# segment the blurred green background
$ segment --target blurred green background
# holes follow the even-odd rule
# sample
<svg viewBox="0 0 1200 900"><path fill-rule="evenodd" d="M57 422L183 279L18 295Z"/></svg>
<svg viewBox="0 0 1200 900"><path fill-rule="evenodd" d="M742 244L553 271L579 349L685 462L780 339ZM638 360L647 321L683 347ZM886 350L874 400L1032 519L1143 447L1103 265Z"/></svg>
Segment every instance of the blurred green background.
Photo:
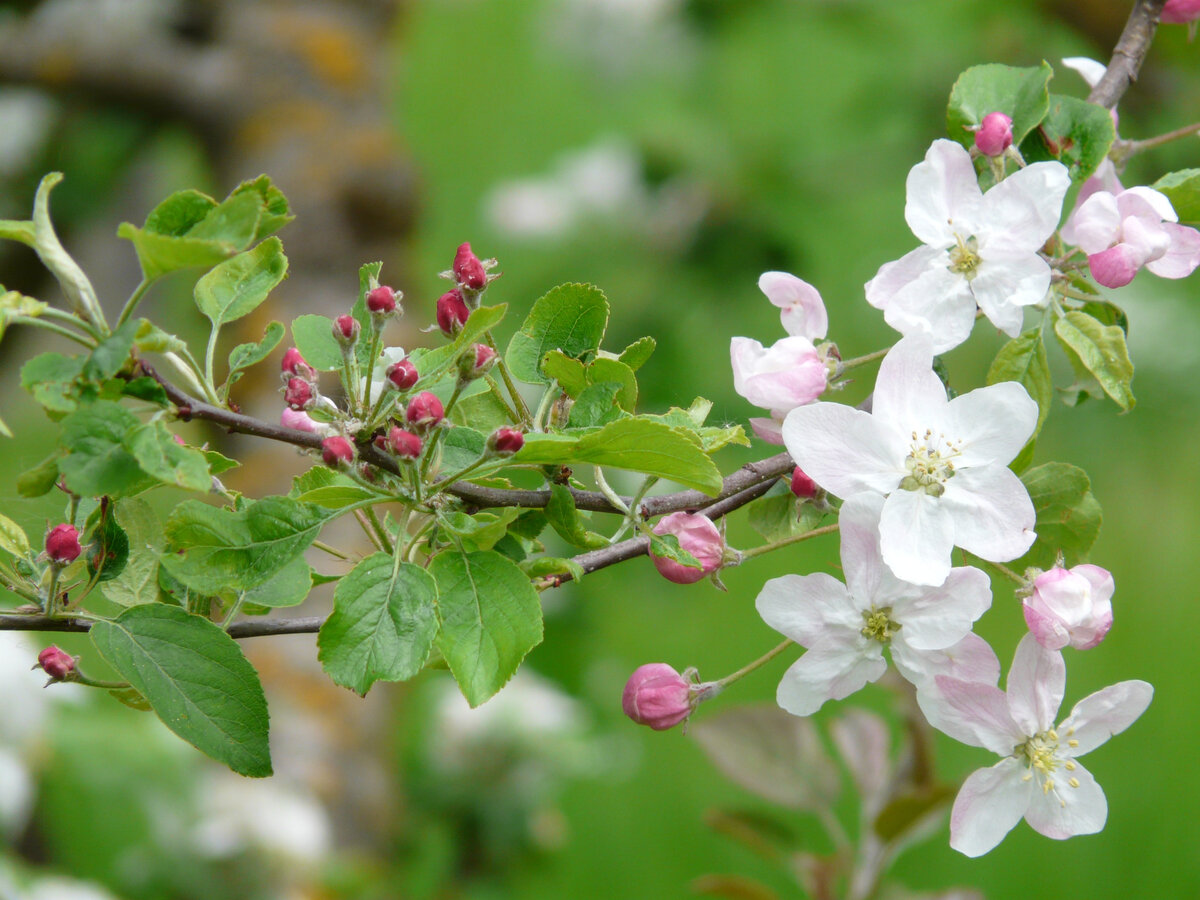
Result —
<svg viewBox="0 0 1200 900"><path fill-rule="evenodd" d="M1125 4L836 0L412 0L390 22L379 59L390 108L383 114L412 173L412 210L392 240L384 276L407 291L406 346L420 340L456 245L466 239L505 273L488 296L516 314L560 281L593 281L613 305L608 348L653 334L659 347L641 376L641 409L659 411L701 395L714 400L713 421L739 422L756 413L732 391L727 341L740 334L771 343L784 333L754 282L764 269L790 270L819 288L829 309L832 336L846 357L874 351L895 337L863 297L862 284L916 243L903 222L904 176L944 130L944 104L958 72L980 62L1057 66L1052 89L1085 97L1083 81L1056 61L1075 54L1105 59L1123 21ZM145 716L78 689L31 690L21 674L42 644L0 636L0 818L9 842L0 863L0 897L67 897L85 882L118 898L648 898L689 896L692 880L711 872L754 876L786 897L799 895L788 874L705 827L705 813L718 807L768 811L768 804L726 781L685 733L639 730L621 716L618 697L628 673L645 661L698 666L704 678L722 677L773 646L777 637L755 615L752 602L764 579L788 572L837 571L837 542L825 538L727 572L728 592L666 584L643 558L546 595L546 640L525 662L528 674L475 714L453 705L445 674L426 674L410 685L378 685L365 701L321 681L310 635L246 646L266 680L278 777L265 784L237 784ZM1057 844L1021 825L990 855L971 861L948 849L945 828L901 859L896 878L915 891L972 885L993 899L1046 893L1089 898L1200 897L1200 859L1195 852L1200 708L1192 639L1197 631L1200 345L1196 279L1169 283L1144 275L1112 298L1128 309L1138 408L1123 417L1107 402L1053 410L1035 461L1064 460L1086 468L1107 518L1091 559L1116 575L1115 629L1096 651L1068 654L1067 704L1127 677L1153 682L1156 700L1135 727L1085 760L1109 797L1110 823L1101 834ZM131 252L114 238L117 221L139 220L166 191L193 186L225 194L210 140L140 110L52 93L44 127L4 164L0 216L23 217L42 171L64 170L54 209L68 245L84 260L129 257L102 277L118 305L137 280ZM62 514L59 500L19 498L14 479L42 459L55 436L17 384L18 367L35 352L23 333L11 331L0 348L1 414L19 434L0 455L0 509L36 535ZM1200 51L1177 26L1161 30L1141 79L1120 107L1122 135L1143 138L1200 119ZM995 606L978 627L1007 665L1024 624L1008 586L997 581ZM1001 340L985 325L946 361L957 384L979 385ZM1123 181L1137 185L1200 160L1194 139L1133 161ZM735 704L772 698L787 655L701 709L697 721ZM168 284L144 310L185 332L198 330L185 281ZM993 758L947 740L938 744L941 773L958 778ZM26 259L0 257L13 287L53 298ZM229 482L248 491L290 450L269 449ZM322 312L340 313L357 277L352 269L334 274L346 292L327 296ZM826 849L802 815L774 811L817 851ZM723 471L775 451L759 445L725 452ZM757 537L735 516L729 541L748 547ZM884 692L871 687L850 702L881 708ZM72 652L90 653L86 641L62 641ZM223 440L196 427L195 440Z"/></svg>

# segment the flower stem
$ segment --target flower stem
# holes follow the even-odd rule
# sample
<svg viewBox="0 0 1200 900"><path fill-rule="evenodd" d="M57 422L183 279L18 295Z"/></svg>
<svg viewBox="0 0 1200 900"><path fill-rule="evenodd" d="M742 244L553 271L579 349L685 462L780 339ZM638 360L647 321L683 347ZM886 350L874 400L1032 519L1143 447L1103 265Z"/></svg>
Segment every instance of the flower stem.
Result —
<svg viewBox="0 0 1200 900"><path fill-rule="evenodd" d="M789 647L795 642L789 637L761 657L722 679L716 683L723 688L737 681L766 664Z"/></svg>
<svg viewBox="0 0 1200 900"><path fill-rule="evenodd" d="M126 302L122 310L116 323L117 328L124 324L132 315L138 304L149 288L154 283L154 279L147 279L144 276Z"/></svg>
<svg viewBox="0 0 1200 900"><path fill-rule="evenodd" d="M337 558L344 560L350 559L349 555L334 547L322 541L314 540L312 546L325 552Z"/></svg>
<svg viewBox="0 0 1200 900"><path fill-rule="evenodd" d="M496 344L489 330L483 335L488 346L497 353L497 367L500 371L501 375L519 413L522 424L528 428L532 425L533 417L524 399L515 385L507 365Z"/></svg>
<svg viewBox="0 0 1200 900"><path fill-rule="evenodd" d="M883 358L890 351L891 346L862 356L843 361L839 365L839 370L843 372L874 361Z"/></svg>
<svg viewBox="0 0 1200 900"><path fill-rule="evenodd" d="M44 329L76 342L90 349L96 347L96 342L54 323L43 320L39 317L15 316L12 320L13 324L22 324Z"/></svg>
<svg viewBox="0 0 1200 900"><path fill-rule="evenodd" d="M816 537L835 532L839 530L839 523L833 524L814 529L810 531L784 538L772 543L742 551L742 561L796 543Z"/></svg>

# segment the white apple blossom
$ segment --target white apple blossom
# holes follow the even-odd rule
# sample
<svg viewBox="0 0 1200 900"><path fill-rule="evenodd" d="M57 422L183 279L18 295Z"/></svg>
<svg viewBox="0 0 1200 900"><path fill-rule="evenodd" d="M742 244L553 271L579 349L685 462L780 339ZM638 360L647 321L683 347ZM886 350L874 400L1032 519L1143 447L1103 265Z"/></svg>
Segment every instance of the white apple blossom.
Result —
<svg viewBox="0 0 1200 900"><path fill-rule="evenodd" d="M781 339L769 348L764 348L760 342L746 337L732 337L730 349L735 391L753 404L771 411L771 418L751 418L751 425L759 436L771 443L782 443L780 428L784 416L793 409L816 400L827 387L828 368L807 336L796 335Z"/></svg>
<svg viewBox="0 0 1200 900"><path fill-rule="evenodd" d="M821 295L813 286L791 274L777 271L767 271L759 277L758 286L772 304L781 309L781 323L789 335L802 336L813 342L826 336L828 328L828 316Z"/></svg>
<svg viewBox="0 0 1200 900"><path fill-rule="evenodd" d="M953 140L935 140L922 162L909 171L905 220L924 245L894 262L885 264L866 286L867 301L884 312L886 322L902 334L923 333L930 336L935 354L945 352L968 339L978 307L997 328L1015 338L1020 332L1024 307L1043 302L1050 283L1051 267L1037 252L1056 229L1070 180L1066 167L1057 162L1038 162L1017 171L983 194L980 190L973 163L967 150Z"/></svg>
<svg viewBox="0 0 1200 900"><path fill-rule="evenodd" d="M989 749L1003 758L992 767L978 770L966 779L955 801L950 820L951 847L974 858L993 849L1022 817L1038 832L1055 840L1102 830L1107 816L1107 798L1090 773L1075 760L1131 725L1149 705L1154 690L1148 683L1134 679L1109 686L1081 700L1061 724L1054 724L1065 688L1065 668L1060 652L1044 649L1027 633L1018 646L1005 692L993 685L937 676L937 693L923 698L923 707L939 706L938 727L964 743Z"/></svg>
<svg viewBox="0 0 1200 900"><path fill-rule="evenodd" d="M932 369L932 348L924 334L901 338L881 363L874 394L872 414L837 403L820 402L791 411L782 427L784 442L795 462L819 485L842 499L864 492L886 495L881 524L883 559L899 579L918 584L941 584L949 573L952 548L957 545L988 561L1007 561L1022 555L1034 541L1035 512L1025 486L1007 466L1034 433L1038 408L1023 386L1010 381L978 389L948 401L943 384Z"/></svg>
<svg viewBox="0 0 1200 900"><path fill-rule="evenodd" d="M882 648L888 647L899 672L914 684L922 685L939 673L986 678L989 673L958 665L958 654L950 651L970 635L972 625L992 603L989 578L977 568L954 568L940 587L920 586L899 581L884 564L879 547L879 518L885 501L876 494L861 494L844 502L840 513L841 555L846 584L825 573L783 576L766 582L755 604L766 623L806 648L807 652L787 670L776 693L779 706L796 715L810 715L831 699L842 699L882 676L887 667Z"/></svg>
<svg viewBox="0 0 1200 900"><path fill-rule="evenodd" d="M1069 645L1077 649L1089 649L1099 644L1111 628L1113 621L1111 598L1115 589L1114 579L1108 571L1095 565L1083 564L1068 570L1058 565L1038 575L1032 584L1032 594L1023 600L1023 610L1026 623L1036 640L1048 649L1057 650Z"/></svg>

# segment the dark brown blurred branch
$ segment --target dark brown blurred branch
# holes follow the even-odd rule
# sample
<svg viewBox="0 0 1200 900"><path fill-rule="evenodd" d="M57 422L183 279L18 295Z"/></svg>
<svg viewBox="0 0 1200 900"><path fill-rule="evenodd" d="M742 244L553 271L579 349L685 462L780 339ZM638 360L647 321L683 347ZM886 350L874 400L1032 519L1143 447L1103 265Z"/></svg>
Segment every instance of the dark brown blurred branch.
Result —
<svg viewBox="0 0 1200 900"><path fill-rule="evenodd" d="M1132 83L1136 80L1156 31L1162 9L1167 0L1136 0L1104 75L1089 94L1088 101L1110 109L1114 108Z"/></svg>

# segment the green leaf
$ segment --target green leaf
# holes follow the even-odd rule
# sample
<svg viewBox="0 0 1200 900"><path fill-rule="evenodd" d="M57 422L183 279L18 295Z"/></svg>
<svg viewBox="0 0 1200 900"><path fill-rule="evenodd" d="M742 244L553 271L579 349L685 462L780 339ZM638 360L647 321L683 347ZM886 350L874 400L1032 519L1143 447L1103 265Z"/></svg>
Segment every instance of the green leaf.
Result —
<svg viewBox="0 0 1200 900"><path fill-rule="evenodd" d="M624 388L617 382L604 382L597 384L590 384L580 393L571 407L568 419L568 425L573 428L585 428L605 425L628 415L621 408L618 398Z"/></svg>
<svg viewBox="0 0 1200 900"><path fill-rule="evenodd" d="M288 201L282 191L273 184L271 178L265 174L241 184L230 194L232 198L247 192L257 195L261 209L261 214L251 241L256 242L274 233L295 218L290 212Z"/></svg>
<svg viewBox="0 0 1200 900"><path fill-rule="evenodd" d="M489 550L507 534L509 524L520 515L520 509L508 508L497 511L485 511L470 515L456 511L442 513L439 517L439 525L462 539L471 543L474 549Z"/></svg>
<svg viewBox="0 0 1200 900"><path fill-rule="evenodd" d="M70 491L85 497L114 496L136 494L152 485L153 481L141 468L137 459L126 445L127 437L142 426L134 414L110 401L98 401L71 414L63 420L59 444L68 452L57 463Z"/></svg>
<svg viewBox="0 0 1200 900"><path fill-rule="evenodd" d="M337 513L310 504L300 503L285 497L268 497L250 503L242 511L215 507L193 500L181 504L174 509L166 525L167 547L162 559L162 566L183 584L203 594L214 595L223 590L245 590L264 583L306 549L316 537L323 525Z"/></svg>
<svg viewBox="0 0 1200 900"><path fill-rule="evenodd" d="M332 332L334 322L323 315L302 315L291 323L293 342L309 364L319 371L332 371L341 369L343 359L341 349Z"/></svg>
<svg viewBox="0 0 1200 900"><path fill-rule="evenodd" d="M613 422L596 431L580 436L567 435L529 434L521 451L512 459L516 462L540 465L557 464L588 464L606 466L660 476L715 496L722 487L720 472L704 452L680 430L640 417L632 417Z"/></svg>
<svg viewBox="0 0 1200 900"><path fill-rule="evenodd" d="M441 477L447 477L479 460L485 449L486 437L480 432L464 426L456 426L448 430L442 437L442 454L439 472Z"/></svg>
<svg viewBox="0 0 1200 900"><path fill-rule="evenodd" d="M561 350L567 357L578 358L590 357L595 354L605 333L609 312L609 305L602 291L594 286L583 284L565 284L554 288L536 301L521 328L510 341L505 358L514 376L528 383L547 383L548 379L541 369L542 359L550 350Z"/></svg>
<svg viewBox="0 0 1200 900"><path fill-rule="evenodd" d="M1125 411L1132 409L1136 402L1131 390L1133 366L1129 358L1124 331L1117 325L1105 326L1084 312L1071 311L1055 321L1055 332L1077 375L1084 379L1094 378L1104 392Z"/></svg>
<svg viewBox="0 0 1200 900"><path fill-rule="evenodd" d="M634 412L638 396L638 384L633 369L618 360L599 358L589 364L586 371L589 384L600 384L608 382L615 382L621 385L621 389L617 397L620 407L629 412Z"/></svg>
<svg viewBox="0 0 1200 900"><path fill-rule="evenodd" d="M565 485L551 484L551 497L545 508L545 517L556 533L571 545L586 549L595 549L609 544L608 539L585 528L571 493Z"/></svg>
<svg viewBox="0 0 1200 900"><path fill-rule="evenodd" d="M212 488L212 480L204 453L192 448L179 445L175 440L173 434L162 421L155 421L136 428L127 435L125 444L143 472L163 483L177 486L189 490L206 493Z"/></svg>
<svg viewBox="0 0 1200 900"><path fill-rule="evenodd" d="M277 321L271 321L264 333L264 337L258 342L245 343L235 346L229 356L229 374L226 382L231 385L240 377L240 371L264 360L275 348L280 342L284 333L283 324Z"/></svg>
<svg viewBox="0 0 1200 900"><path fill-rule="evenodd" d="M80 357L68 357L58 353L43 353L31 359L21 368L21 386L30 393L36 401L51 413L69 413L75 410L79 393L77 382L85 362Z"/></svg>
<svg viewBox="0 0 1200 900"><path fill-rule="evenodd" d="M1038 67L1018 68L997 64L986 64L969 68L960 75L952 88L947 113L947 129L949 136L969 149L974 146L974 132L967 130L968 126L978 126L986 115L992 112L1003 112L1012 119L1013 141L1017 146L1046 116L1049 106L1048 84L1054 72L1045 61Z"/></svg>
<svg viewBox="0 0 1200 900"><path fill-rule="evenodd" d="M18 477L16 484L18 493L23 497L32 498L42 496L50 491L57 481L59 474L58 465L59 455L55 454L49 457L33 469L27 471Z"/></svg>
<svg viewBox="0 0 1200 900"><path fill-rule="evenodd" d="M233 256L238 251L234 245L218 240L202 240L183 237L173 237L138 228L129 223L121 223L118 227L117 236L132 241L145 279L151 281L174 271L198 267L209 268Z"/></svg>
<svg viewBox="0 0 1200 900"><path fill-rule="evenodd" d="M378 552L362 561L338 582L334 595L334 611L321 627L318 638L318 658L326 672L334 682L364 695L377 680L402 681L413 677L420 672L429 656L438 630L438 585L433 577L421 567Z"/></svg>
<svg viewBox="0 0 1200 900"><path fill-rule="evenodd" d="M1164 175L1151 186L1168 197L1181 223L1200 224L1200 168L1189 168Z"/></svg>
<svg viewBox="0 0 1200 900"><path fill-rule="evenodd" d="M1101 508L1091 491L1090 480L1082 469L1065 463L1051 462L1030 469L1021 475L1035 508L1037 539L1028 553L1017 563L1012 564L1019 571L1029 565L1047 569L1054 565L1056 554L1063 551L1068 567L1086 561L1088 552L1098 536L1102 520Z"/></svg>
<svg viewBox="0 0 1200 900"><path fill-rule="evenodd" d="M126 534L128 542L128 556L124 568L102 588L104 596L112 602L127 607L156 602L160 599L158 580L159 559L163 541L162 529L158 516L150 505L142 498L128 498L117 502L115 509L116 521Z"/></svg>
<svg viewBox="0 0 1200 900"><path fill-rule="evenodd" d="M1067 166L1073 183L1078 184L1090 177L1107 155L1115 138L1113 122L1107 109L1073 97L1051 94L1048 113L1039 126L1020 143L1020 151L1027 163L1050 160L1058 160Z"/></svg>
<svg viewBox="0 0 1200 900"><path fill-rule="evenodd" d="M145 230L157 234L172 237L184 236L206 218L217 206L216 200L194 189L187 189L172 194L156 206L148 215L144 224Z"/></svg>
<svg viewBox="0 0 1200 900"><path fill-rule="evenodd" d="M1099 321L1102 325L1119 327L1123 333L1128 334L1128 317L1123 309L1110 301L1098 297L1094 299L1084 302L1080 310L1087 315Z"/></svg>
<svg viewBox="0 0 1200 900"><path fill-rule="evenodd" d="M542 616L538 595L526 576L514 562L493 551L465 553L449 551L435 557L428 568L438 585L438 611L442 623L437 645L470 705L476 707L494 695L511 677L527 653L542 640Z"/></svg>
<svg viewBox="0 0 1200 900"><path fill-rule="evenodd" d="M625 348L617 358L635 372L650 358L656 347L656 342L654 338L648 336L639 339Z"/></svg>
<svg viewBox="0 0 1200 900"><path fill-rule="evenodd" d="M547 377L557 382L564 392L573 398L577 397L589 383L587 378L585 365L580 361L566 355L560 350L551 350L543 357L542 370Z"/></svg>
<svg viewBox="0 0 1200 900"><path fill-rule="evenodd" d="M52 172L43 177L36 191L32 221L35 239L33 245L42 262L58 281L69 300L73 311L96 323L103 321L103 315L95 290L83 271L61 245L53 227L49 213L49 193L63 178L62 173Z"/></svg>
<svg viewBox="0 0 1200 900"><path fill-rule="evenodd" d="M92 352L84 364L82 371L83 378L90 381L102 381L116 375L129 360L139 322L131 320L126 322L115 332L103 340Z"/></svg>
<svg viewBox="0 0 1200 900"><path fill-rule="evenodd" d="M469 396L461 396L449 413L449 417L455 424L468 425L484 433L490 433L501 427L513 425L512 416L505 403L496 393L489 389Z"/></svg>
<svg viewBox="0 0 1200 900"><path fill-rule="evenodd" d="M113 517L111 504L100 506L89 520L89 524L96 524L84 542L91 545L86 564L89 578L99 583L110 581L122 573L127 563L130 548L128 536Z"/></svg>
<svg viewBox="0 0 1200 900"><path fill-rule="evenodd" d="M875 818L873 825L875 833L885 842L890 842L916 829L932 815L938 813L951 802L956 792L955 788L942 784L934 784L925 787L906 790L891 799Z"/></svg>
<svg viewBox="0 0 1200 900"><path fill-rule="evenodd" d="M748 504L748 523L768 543L808 532L818 527L825 515L824 511L817 509L812 503L800 502L786 485L780 485L780 491L773 488L771 493Z"/></svg>
<svg viewBox="0 0 1200 900"><path fill-rule="evenodd" d="M427 390L450 366L454 365L459 356L467 346L474 343L488 331L495 327L503 318L507 310L507 303L495 306L478 308L471 313L462 330L450 344L426 352L418 358L414 355L414 361L420 376L418 384L414 386L413 391Z"/></svg>
<svg viewBox="0 0 1200 900"><path fill-rule="evenodd" d="M288 264L278 238L269 238L250 251L243 252L219 265L203 276L195 285L195 300L200 311L218 327L248 314L259 306L286 275Z"/></svg>
<svg viewBox="0 0 1200 900"><path fill-rule="evenodd" d="M741 425L717 426L707 426L703 424L711 410L712 402L698 396L687 410L674 406L664 415L646 415L638 417L651 421L660 422L688 434L707 455L729 445L750 446L750 441Z"/></svg>
<svg viewBox="0 0 1200 900"><path fill-rule="evenodd" d="M272 774L268 743L268 710L258 676L233 639L211 622L172 606L152 604L127 609L116 620L95 622L91 631L91 641L112 667L144 697L167 727L203 752L244 776L263 777Z"/></svg>
<svg viewBox="0 0 1200 900"><path fill-rule="evenodd" d="M18 317L34 318L39 317L49 305L13 290L6 290L0 284L0 337L2 337L8 325Z"/></svg>
<svg viewBox="0 0 1200 900"><path fill-rule="evenodd" d="M1030 439L1036 438L1041 429L1053 400L1053 385L1049 368L1044 340L1040 328L1034 328L1007 342L1001 349L991 365L986 380L988 385L1009 381L1017 382L1023 386L1038 406L1038 416L1036 426Z"/></svg>
<svg viewBox="0 0 1200 900"><path fill-rule="evenodd" d="M140 352L154 352L159 353L178 352L187 348L186 343L176 336L168 333L159 328L148 320L143 318L137 320L139 324L135 337L135 345Z"/></svg>
<svg viewBox="0 0 1200 900"><path fill-rule="evenodd" d="M121 388L121 396L134 397L161 406L167 406L170 401L165 391L159 382L148 376L141 376L127 380L116 379Z"/></svg>
<svg viewBox="0 0 1200 900"><path fill-rule="evenodd" d="M282 608L295 606L304 602L313 587L312 570L302 556L297 556L266 581L244 592L244 601L258 606L272 608Z"/></svg>
<svg viewBox="0 0 1200 900"><path fill-rule="evenodd" d="M520 564L520 568L531 578L561 575L568 575L576 582L580 581L585 575L583 567L573 560L568 558L542 556L529 562Z"/></svg>
<svg viewBox="0 0 1200 900"><path fill-rule="evenodd" d="M703 567L701 562L688 551L683 549L677 536L672 534L660 535L652 532L649 536L649 552L652 557L671 560L686 567L699 569Z"/></svg>
<svg viewBox="0 0 1200 900"><path fill-rule="evenodd" d="M366 501L386 499L386 495L373 492L346 476L326 467L312 469L297 478L289 496L303 503L309 503L330 509L338 509Z"/></svg>
<svg viewBox="0 0 1200 900"><path fill-rule="evenodd" d="M7 551L17 558L25 558L31 554L31 546L23 529L14 521L0 514L0 547Z"/></svg>

